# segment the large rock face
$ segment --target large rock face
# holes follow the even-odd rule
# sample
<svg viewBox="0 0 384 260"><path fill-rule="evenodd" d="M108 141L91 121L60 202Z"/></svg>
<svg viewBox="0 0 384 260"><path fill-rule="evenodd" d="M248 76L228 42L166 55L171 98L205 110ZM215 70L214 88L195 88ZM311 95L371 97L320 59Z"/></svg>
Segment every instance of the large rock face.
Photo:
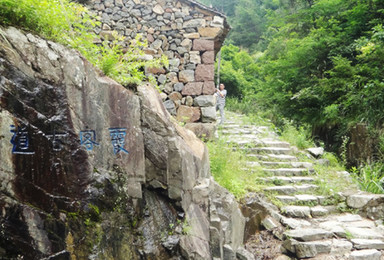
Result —
<svg viewBox="0 0 384 260"><path fill-rule="evenodd" d="M152 259L209 259L213 256L223 258L230 248L234 252L243 243L244 220L233 197L215 183L210 176L207 148L194 134L175 123L165 108L157 91L149 85L139 86L136 91L128 90L103 75L76 52L59 45L22 32L14 28L0 29L0 154L0 258L41 259ZM156 13L162 13L161 6L156 8Z"/></svg>

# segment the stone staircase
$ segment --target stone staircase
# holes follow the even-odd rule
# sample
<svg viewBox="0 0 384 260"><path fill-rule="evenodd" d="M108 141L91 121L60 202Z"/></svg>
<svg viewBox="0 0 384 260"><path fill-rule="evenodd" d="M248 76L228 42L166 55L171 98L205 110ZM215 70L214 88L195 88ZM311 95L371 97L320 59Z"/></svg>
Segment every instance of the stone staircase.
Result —
<svg viewBox="0 0 384 260"><path fill-rule="evenodd" d="M244 116L227 111L227 120L218 132L219 138L223 138L231 145L232 149L244 152L247 160L245 171L261 175L258 179L264 185L263 192L269 200L267 203L275 204L277 211L271 211L261 222L265 228L273 233L282 243L282 255L275 259L330 259L373 260L384 259L384 228L383 224L384 212L384 197L380 195L367 194L359 191L351 184L351 189L337 195L337 201L331 196L323 196L318 192L319 188L318 184L320 180L313 166L318 161L307 152L301 151L286 142L280 140L278 135L267 126L261 126L244 123ZM349 181L345 173L340 173L340 182ZM346 207L342 212L340 209L340 203ZM255 254L256 259L261 259Z"/></svg>

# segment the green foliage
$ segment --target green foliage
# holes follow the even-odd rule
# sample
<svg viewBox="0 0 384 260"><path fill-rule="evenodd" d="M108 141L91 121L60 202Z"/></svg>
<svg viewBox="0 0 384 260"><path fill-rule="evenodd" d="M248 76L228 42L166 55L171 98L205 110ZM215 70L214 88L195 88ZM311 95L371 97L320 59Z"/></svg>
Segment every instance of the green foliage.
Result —
<svg viewBox="0 0 384 260"><path fill-rule="evenodd" d="M132 41L128 41L123 37L115 33L111 39L103 41L102 44L95 44L93 40L99 37L92 31L95 27L100 25L96 17L91 16L86 8L69 0L20 0L16 1L12 0L0 0L0 24L6 26L11 25L20 27L35 32L48 39L53 40L76 49L80 51L86 58L99 68L106 74L125 86L133 84L137 84L147 79L144 72L144 67L159 67L168 65L167 60L165 57L148 61L143 58L145 54L142 49L147 46L147 42L138 37Z"/></svg>
<svg viewBox="0 0 384 260"><path fill-rule="evenodd" d="M292 120L298 125L308 125L317 138L321 138L333 152L338 152L343 142L342 137L348 135L349 129L358 123L365 123L372 129L380 129L384 123L384 69L382 65L384 61L384 2L376 0L363 1L357 0L299 0L295 1L281 0L231 0L235 5L235 14L229 17L234 28L228 42L238 44L224 46L222 53L223 59L221 75L221 81L227 85L228 95L236 96L241 102L228 104L230 108L249 114L267 111L268 117L277 126L283 126L282 118ZM378 144L377 151L381 149Z"/></svg>
<svg viewBox="0 0 384 260"><path fill-rule="evenodd" d="M302 150L308 148L315 146L313 141L311 138L311 133L308 127L301 126L298 128L295 127L292 122L290 122L286 121L282 128L282 130L280 134L282 139Z"/></svg>
<svg viewBox="0 0 384 260"><path fill-rule="evenodd" d="M229 96L241 97L246 94L246 91L251 89L255 83L257 79L255 77L257 74L257 68L255 65L255 57L253 57L245 51L233 45L227 45L222 47L221 53L222 57L221 70L221 76L220 81L225 84Z"/></svg>
<svg viewBox="0 0 384 260"><path fill-rule="evenodd" d="M380 162L375 162L377 163L367 164L362 166L358 169L356 168L352 168L352 173L354 178L357 182L361 190L377 194L383 194L384 192L384 163Z"/></svg>
<svg viewBox="0 0 384 260"><path fill-rule="evenodd" d="M211 172L216 181L222 186L229 190L235 197L240 198L250 191L261 191L262 187L259 178L263 174L261 168L257 169L255 168L253 172L245 170L246 162L244 155L238 151L234 151L230 145L226 144L222 139L215 142L208 142L207 144L210 156Z"/></svg>
<svg viewBox="0 0 384 260"><path fill-rule="evenodd" d="M192 227L191 226L188 222L187 218L184 218L184 220L182 224L182 233L185 235L190 235L191 231L192 231Z"/></svg>

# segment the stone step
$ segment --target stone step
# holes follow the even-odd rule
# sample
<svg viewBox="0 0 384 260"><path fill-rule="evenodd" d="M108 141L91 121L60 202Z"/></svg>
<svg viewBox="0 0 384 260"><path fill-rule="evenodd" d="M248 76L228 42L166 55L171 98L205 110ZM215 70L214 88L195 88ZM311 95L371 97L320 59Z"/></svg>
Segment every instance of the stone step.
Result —
<svg viewBox="0 0 384 260"><path fill-rule="evenodd" d="M382 253L379 251L375 249L369 249L365 250L359 250L353 251L350 255L349 260L381 260L382 258Z"/></svg>
<svg viewBox="0 0 384 260"><path fill-rule="evenodd" d="M229 144L235 144L243 148L242 150L246 150L251 148L250 146L254 147L259 146L261 145L260 140L260 136L256 134L244 134L243 136L239 135L227 135L226 138L227 139L226 143Z"/></svg>
<svg viewBox="0 0 384 260"><path fill-rule="evenodd" d="M290 229L295 229L299 228L310 227L311 225L312 224L308 221L303 219L299 219L287 217L283 216L280 222L282 224Z"/></svg>
<svg viewBox="0 0 384 260"><path fill-rule="evenodd" d="M253 125L241 125L235 122L231 122L230 125L228 122L228 124L226 123L221 126L222 129L256 129L254 128L259 129L264 131L264 128L262 127L257 127L257 128Z"/></svg>
<svg viewBox="0 0 384 260"><path fill-rule="evenodd" d="M283 195L274 197L284 203L289 204L301 204L308 203L314 205L322 204L322 203L325 199L325 197L323 196L316 196L308 194L299 194L297 195L291 196Z"/></svg>
<svg viewBox="0 0 384 260"><path fill-rule="evenodd" d="M346 227L345 229L349 235L353 238L366 239L378 239L383 240L384 238L384 236L382 232L380 232L380 230L372 228L354 227Z"/></svg>
<svg viewBox="0 0 384 260"><path fill-rule="evenodd" d="M263 147L251 148L243 147L240 149L244 150L249 154L268 154L283 155L281 154L287 155L291 155L292 153L292 149L288 148L276 147Z"/></svg>
<svg viewBox="0 0 384 260"><path fill-rule="evenodd" d="M255 133L253 134L242 134L238 133L240 134L227 134L226 136L229 140L225 143L230 144L235 144L239 146L244 146L243 150L249 151L252 148L249 146L255 147L266 148L270 147L275 148L290 148L290 144L285 142L283 142L276 140L267 140L267 141L260 139L260 134Z"/></svg>
<svg viewBox="0 0 384 260"><path fill-rule="evenodd" d="M269 177L261 178L259 179L267 183L274 183L275 185L279 185L278 183L284 184L293 183L310 183L315 181L315 179L311 177L294 176L288 177L290 176L271 176L273 177Z"/></svg>
<svg viewBox="0 0 384 260"><path fill-rule="evenodd" d="M316 257L318 255L331 253L332 248L332 244L333 244L331 239L327 239L329 240L321 240L305 242L294 241L291 246L294 246L296 255L299 259ZM349 246L350 248L350 244L349 242Z"/></svg>
<svg viewBox="0 0 384 260"><path fill-rule="evenodd" d="M279 161L298 161L298 158L292 155L282 154L267 154L266 156L271 159Z"/></svg>
<svg viewBox="0 0 384 260"><path fill-rule="evenodd" d="M291 162L298 161L297 157L290 155L283 155L267 154L263 155L259 154L248 154L246 155L248 160L259 160L268 161L270 160L284 162Z"/></svg>
<svg viewBox="0 0 384 260"><path fill-rule="evenodd" d="M312 207L306 206L298 206L294 205L296 206L286 206L281 209L284 215L294 218L308 218L319 217L327 215L329 213L327 209L325 207L319 206Z"/></svg>
<svg viewBox="0 0 384 260"><path fill-rule="evenodd" d="M260 163L256 161L246 161L246 165L249 167L261 167Z"/></svg>
<svg viewBox="0 0 384 260"><path fill-rule="evenodd" d="M289 239L285 241L283 245L287 250L296 255L297 258L302 259L308 259L327 260L325 259L334 260L338 259L342 260L351 259L349 256L353 248L351 242L344 239L339 239L333 238L331 239L317 240L305 242L294 240L296 239ZM369 260L368 258L364 260Z"/></svg>
<svg viewBox="0 0 384 260"><path fill-rule="evenodd" d="M267 192L274 192L278 194L289 195L299 192L305 192L312 191L318 188L318 186L317 185L309 184L305 184L301 185L292 185L276 186L264 188L264 191Z"/></svg>
<svg viewBox="0 0 384 260"><path fill-rule="evenodd" d="M249 140L233 140L233 139L226 142L228 144L232 144L237 146L242 147L242 149L234 148L236 150L245 150L244 146L248 145L250 144Z"/></svg>
<svg viewBox="0 0 384 260"><path fill-rule="evenodd" d="M263 169L265 173L281 176L303 176L307 175L312 172L312 170L305 168L286 168L268 169L265 168Z"/></svg>
<svg viewBox="0 0 384 260"><path fill-rule="evenodd" d="M294 239L298 241L307 242L321 240L328 239L332 238L333 234L333 233L323 229L319 228L313 228L310 227L306 228L299 228L291 230L285 231L284 234L287 238Z"/></svg>
<svg viewBox="0 0 384 260"><path fill-rule="evenodd" d="M313 163L307 162L293 162L287 161L289 162L275 161L260 161L259 163L263 166L267 167L271 167L290 168L302 168L313 169Z"/></svg>
<svg viewBox="0 0 384 260"><path fill-rule="evenodd" d="M221 126L222 129L239 129L243 127L241 126L240 125L235 123L236 122L228 122L230 123L226 123L222 125Z"/></svg>
<svg viewBox="0 0 384 260"><path fill-rule="evenodd" d="M250 134L253 132L249 129L240 129L232 128L234 129L223 130L219 131L222 133L220 134L227 135L240 135L240 136L244 134Z"/></svg>
<svg viewBox="0 0 384 260"><path fill-rule="evenodd" d="M275 147L286 148L290 148L290 144L287 142L280 141L276 140L260 140L260 145L263 145L265 147Z"/></svg>
<svg viewBox="0 0 384 260"><path fill-rule="evenodd" d="M351 239L352 244L353 242L353 247L360 250L363 249L373 249L384 250L384 242L383 240L373 239Z"/></svg>

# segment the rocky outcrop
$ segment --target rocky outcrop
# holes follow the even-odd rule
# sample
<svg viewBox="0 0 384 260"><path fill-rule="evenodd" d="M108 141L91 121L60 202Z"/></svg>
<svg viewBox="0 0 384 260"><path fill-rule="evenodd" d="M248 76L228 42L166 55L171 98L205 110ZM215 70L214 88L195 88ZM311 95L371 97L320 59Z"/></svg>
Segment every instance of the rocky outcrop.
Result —
<svg viewBox="0 0 384 260"><path fill-rule="evenodd" d="M210 175L207 148L192 132L178 125L165 108L158 92L148 84L139 85L136 90L126 89L103 75L75 51L67 49L60 45L20 31L14 28L2 28L0 32L0 181L0 258L49 259L181 259L209 259L213 256L231 260L239 247L240 256L248 255L241 247L243 243L244 219L233 196L216 184ZM156 12L161 13L161 8L156 6Z"/></svg>
<svg viewBox="0 0 384 260"><path fill-rule="evenodd" d="M133 39L140 33L148 42L149 46L144 50L150 59L154 57L160 58L163 54L169 58L169 67L162 69L146 68L147 74L155 77L161 89L166 95L165 100L167 109L180 121L184 121L179 114L185 114L187 109L189 118L191 113L195 114L189 122L201 122L205 123L215 121L215 113L213 119L210 114L195 112L192 107L188 109L184 106L193 106L197 110L208 105L213 108L215 104L194 102L193 99L202 95L213 95L215 90L214 77L214 69L215 55L219 51L224 40L229 31L229 26L224 15L193 0L165 1L133 0L90 0L87 7L100 17L101 24L96 30L102 40L112 39L112 31L116 31L129 39ZM211 131L211 126L203 124L204 132ZM178 97L175 93L182 94ZM190 98L193 102L187 102Z"/></svg>

